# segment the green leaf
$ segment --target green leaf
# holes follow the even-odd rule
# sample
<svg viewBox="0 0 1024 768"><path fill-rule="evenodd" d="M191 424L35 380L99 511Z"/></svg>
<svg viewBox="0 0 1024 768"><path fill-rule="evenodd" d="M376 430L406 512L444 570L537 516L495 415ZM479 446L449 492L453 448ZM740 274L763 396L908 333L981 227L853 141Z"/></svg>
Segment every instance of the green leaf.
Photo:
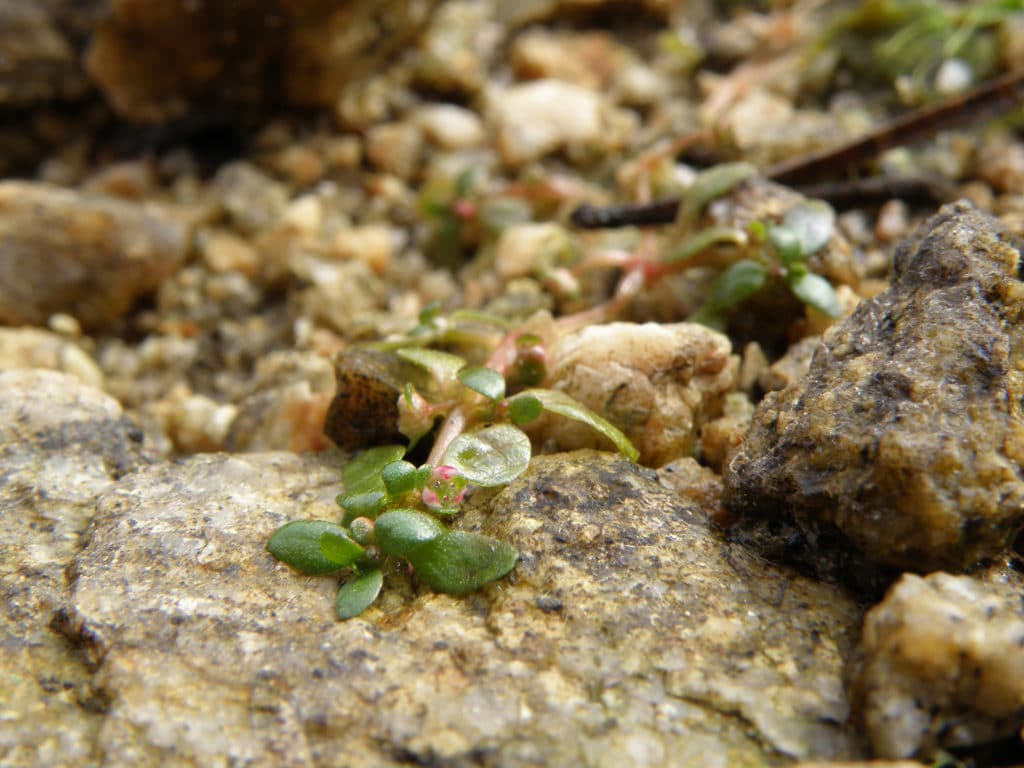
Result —
<svg viewBox="0 0 1024 768"><path fill-rule="evenodd" d="M800 250L804 257L810 256L823 248L828 242L834 232L836 216L834 211L826 202L819 200L808 200L790 209L784 217L784 225L794 233L800 245Z"/></svg>
<svg viewBox="0 0 1024 768"><path fill-rule="evenodd" d="M824 278L811 272L795 277L789 281L791 289L796 297L805 304L830 317L837 318L841 316L843 311L835 291L831 284Z"/></svg>
<svg viewBox="0 0 1024 768"><path fill-rule="evenodd" d="M746 245L748 239L746 233L741 230L725 227L710 227L702 230L692 237L686 240L684 244L664 259L664 263L675 263L685 261L714 245L726 243L738 246Z"/></svg>
<svg viewBox="0 0 1024 768"><path fill-rule="evenodd" d="M738 162L719 164L701 172L684 194L677 217L677 224L682 229L692 229L706 205L713 200L726 194L747 179L757 174L757 169L749 163Z"/></svg>
<svg viewBox="0 0 1024 768"><path fill-rule="evenodd" d="M759 262L749 259L745 259L734 263L715 279L711 287L709 296L706 302L711 310L720 310L737 304L755 293L765 285L767 278L767 268Z"/></svg>
<svg viewBox="0 0 1024 768"><path fill-rule="evenodd" d="M529 423L539 417L543 411L543 405L539 399L533 395L526 394L516 396L508 401L510 420L516 425Z"/></svg>
<svg viewBox="0 0 1024 768"><path fill-rule="evenodd" d="M421 580L436 590L450 594L459 595L473 591L507 574L514 568L519 553L509 544L480 534L459 531L451 531L417 547L409 553L408 559Z"/></svg>
<svg viewBox="0 0 1024 768"><path fill-rule="evenodd" d="M500 424L471 433L462 434L455 438L444 453L441 464L452 466L471 483L485 487L504 485L510 482L527 468L531 453L530 439L514 425Z"/></svg>
<svg viewBox="0 0 1024 768"><path fill-rule="evenodd" d="M374 518L385 503L386 495L384 490L361 493L346 493L339 496L337 502L345 512L342 523L346 525L357 517L365 517Z"/></svg>
<svg viewBox="0 0 1024 768"><path fill-rule="evenodd" d="M621 430L564 392L547 389L531 389L518 394L517 398L529 395L537 398L546 410L588 425L596 431L608 438L621 453L632 461L637 461L639 452Z"/></svg>
<svg viewBox="0 0 1024 768"><path fill-rule="evenodd" d="M486 367L468 366L458 371L457 376L459 381L465 386L491 400L496 401L504 397L506 385L503 375L494 370Z"/></svg>
<svg viewBox="0 0 1024 768"><path fill-rule="evenodd" d="M796 233L790 227L783 225L771 226L768 232L768 239L782 263L788 266L802 259L804 255L801 249L801 243Z"/></svg>
<svg viewBox="0 0 1024 768"><path fill-rule="evenodd" d="M381 478L388 497L393 498L400 497L416 488L418 476L417 468L409 462L403 460L389 463L382 469Z"/></svg>
<svg viewBox="0 0 1024 768"><path fill-rule="evenodd" d="M396 350L396 354L403 359L426 370L443 386L455 381L458 371L466 365L466 361L459 356L436 350L411 347Z"/></svg>
<svg viewBox="0 0 1024 768"><path fill-rule="evenodd" d="M344 468L342 474L346 495L385 490L380 476L383 469L387 464L401 459L405 453L405 447L398 445L386 445L372 448L359 452Z"/></svg>
<svg viewBox="0 0 1024 768"><path fill-rule="evenodd" d="M288 523L277 529L268 541L267 549L278 560L307 575L318 575L336 571L343 566L325 556L321 549L321 537L326 533L332 533L346 538L346 532L341 526L327 521L311 520L301 520Z"/></svg>
<svg viewBox="0 0 1024 768"><path fill-rule="evenodd" d="M399 509L386 512L379 517L375 525L375 542L383 554L404 558L416 547L437 538L446 532L444 526L430 514L410 509Z"/></svg>
<svg viewBox="0 0 1024 768"><path fill-rule="evenodd" d="M336 601L336 611L339 619L348 619L357 616L367 609L376 599L379 594L383 584L383 574L381 568L369 568L347 581L338 591Z"/></svg>
<svg viewBox="0 0 1024 768"><path fill-rule="evenodd" d="M321 554L328 560L334 563L339 567L349 566L365 554L365 550L349 536L348 532L342 529L342 533L328 530L321 534L319 543Z"/></svg>

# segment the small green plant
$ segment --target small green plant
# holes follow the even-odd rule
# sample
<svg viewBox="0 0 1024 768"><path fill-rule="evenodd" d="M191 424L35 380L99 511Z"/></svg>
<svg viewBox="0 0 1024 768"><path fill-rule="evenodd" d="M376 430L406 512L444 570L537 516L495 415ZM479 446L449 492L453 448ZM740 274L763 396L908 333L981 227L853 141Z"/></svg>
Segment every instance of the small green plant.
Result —
<svg viewBox="0 0 1024 768"><path fill-rule="evenodd" d="M301 520L285 524L272 535L267 546L273 557L308 575L348 573L337 594L336 611L342 620L359 615L376 600L383 586L387 561L407 561L420 581L438 591L457 595L469 593L511 572L519 555L510 544L481 534L450 529L441 521L455 517L469 487L496 487L509 483L527 468L532 450L530 439L519 427L538 418L545 411L590 425L633 461L638 452L616 427L560 391L533 387L544 377L542 339L529 333L507 334L492 352L488 365L472 366L461 356L423 346L423 339L447 338L453 325L431 308L422 314L416 333L392 352L430 374L429 398L408 383L399 399L399 430L411 444L377 446L358 453L343 470L344 492L336 499L343 512L339 521ZM408 450L433 430L441 420L428 460L419 467L406 460ZM510 381L519 391L508 395Z"/></svg>
<svg viewBox="0 0 1024 768"><path fill-rule="evenodd" d="M904 102L915 104L932 100L936 97L935 76L942 64L952 59L961 60L970 70L976 83L999 72L1003 49L1013 33L1005 24L1024 9L1022 0L981 0L965 3L931 0L867 0L837 14L812 47L812 60L807 69L832 69L841 64L860 76L894 86Z"/></svg>
<svg viewBox="0 0 1024 768"><path fill-rule="evenodd" d="M724 327L726 316L734 307L764 288L773 280L783 280L797 299L829 317L840 317L842 309L832 285L824 278L809 271L806 261L826 245L834 229L835 215L833 210L823 201L809 200L789 210L780 224L769 224L759 221L753 221L735 242L745 244L744 257L734 262L716 278L703 305L689 319L717 328Z"/></svg>

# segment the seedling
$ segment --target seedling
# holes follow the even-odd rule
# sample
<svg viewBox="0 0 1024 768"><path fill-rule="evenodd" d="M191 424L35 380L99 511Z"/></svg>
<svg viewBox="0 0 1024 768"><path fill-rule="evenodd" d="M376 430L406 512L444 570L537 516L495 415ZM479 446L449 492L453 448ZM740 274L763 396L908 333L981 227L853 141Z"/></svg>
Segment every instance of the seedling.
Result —
<svg viewBox="0 0 1024 768"><path fill-rule="evenodd" d="M811 200L792 208L785 216L782 224L766 224L757 220L748 226L745 239L737 237L737 242L747 241L746 256L733 263L715 279L705 302L689 319L717 328L723 328L726 315L736 306L764 288L773 280L783 280L797 299L829 317L838 317L843 313L834 289L826 279L809 271L805 261L826 245L834 230L835 214L828 205L820 201Z"/></svg>
<svg viewBox="0 0 1024 768"><path fill-rule="evenodd" d="M519 555L510 544L481 534L451 529L441 521L455 518L470 487L502 487L526 470L532 453L530 438L520 428L546 411L585 423L606 437L623 454L635 461L639 453L619 429L562 392L528 386L543 379L543 341L532 334L511 334L497 344L485 366L469 365L463 357L420 345L425 337L442 338L450 328L431 307L421 316L417 331L393 352L427 372L431 380L429 399L408 383L399 399L399 431L409 439L409 445L377 446L358 453L343 470L344 492L336 499L343 512L339 521L301 520L285 524L272 535L267 546L273 557L308 575L348 574L337 594L336 611L342 620L356 616L373 604L382 589L387 560L406 561L420 581L438 591L461 596L510 573ZM407 460L408 449L432 431L438 420L442 420L427 461L418 467Z"/></svg>

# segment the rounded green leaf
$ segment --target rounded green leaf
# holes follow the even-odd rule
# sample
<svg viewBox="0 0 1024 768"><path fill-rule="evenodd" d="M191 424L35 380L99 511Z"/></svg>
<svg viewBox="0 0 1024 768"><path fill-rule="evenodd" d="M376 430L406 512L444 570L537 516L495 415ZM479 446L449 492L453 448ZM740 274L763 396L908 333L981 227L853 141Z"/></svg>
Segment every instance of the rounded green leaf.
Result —
<svg viewBox="0 0 1024 768"><path fill-rule="evenodd" d="M527 468L531 454L531 444L529 438L514 425L501 424L456 437L445 452L441 463L453 467L470 482L483 487L499 486L509 483Z"/></svg>
<svg viewBox="0 0 1024 768"><path fill-rule="evenodd" d="M513 398L509 400L509 417L514 424L526 424L538 418L543 413L543 405L537 397L529 394L525 394Z"/></svg>
<svg viewBox="0 0 1024 768"><path fill-rule="evenodd" d="M446 529L430 514L410 509L400 509L386 512L377 519L374 530L376 543L382 553L386 555L405 558L411 550L444 534Z"/></svg>
<svg viewBox="0 0 1024 768"><path fill-rule="evenodd" d="M325 556L321 548L321 537L327 532L343 537L347 537L345 530L339 525L327 521L309 520L292 521L276 530L268 541L267 550L278 560L307 575L319 575L339 570L343 565Z"/></svg>
<svg viewBox="0 0 1024 768"><path fill-rule="evenodd" d="M418 475L416 467L408 461L394 461L384 467L381 473L381 477L387 495L392 498L399 497L415 489Z"/></svg>
<svg viewBox="0 0 1024 768"><path fill-rule="evenodd" d="M383 584L383 574L381 568L369 568L347 581L338 591L336 601L336 611L339 619L348 619L359 615L373 603L379 594Z"/></svg>
<svg viewBox="0 0 1024 768"><path fill-rule="evenodd" d="M381 473L385 466L402 458L405 453L405 447L398 445L385 445L375 447L359 452L347 463L342 472L342 477L347 495L384 490Z"/></svg>
<svg viewBox="0 0 1024 768"><path fill-rule="evenodd" d="M365 554L365 549L352 539L346 530L342 529L341 533L334 531L324 531L320 537L320 550L324 558L334 563L339 567L349 566Z"/></svg>
<svg viewBox="0 0 1024 768"><path fill-rule="evenodd" d="M632 461L637 461L639 452L624 433L614 425L567 394L561 391L546 389L530 389L521 393L516 397L532 396L537 398L546 410L585 424L609 439L620 453Z"/></svg>
<svg viewBox="0 0 1024 768"><path fill-rule="evenodd" d="M458 531L451 531L416 548L407 556L420 579L437 591L458 595L473 591L507 574L514 568L519 553L509 544L480 534Z"/></svg>
<svg viewBox="0 0 1024 768"><path fill-rule="evenodd" d="M384 490L361 493L349 493L343 494L337 498L337 502L344 511L343 524L347 524L357 517L368 517L373 519L384 505L386 497Z"/></svg>
<svg viewBox="0 0 1024 768"><path fill-rule="evenodd" d="M734 305L741 302L758 291L765 285L767 278L767 268L759 262L748 259L744 259L733 264L726 270L713 282L707 302L712 310L720 310Z"/></svg>
<svg viewBox="0 0 1024 768"><path fill-rule="evenodd" d="M772 226L768 233L768 239L782 263L789 266L802 258L801 243L795 232L786 225Z"/></svg>
<svg viewBox="0 0 1024 768"><path fill-rule="evenodd" d="M831 284L824 278L811 272L795 277L789 281L791 289L796 297L805 304L830 317L837 318L841 316L843 311L835 291Z"/></svg>
<svg viewBox="0 0 1024 768"><path fill-rule="evenodd" d="M800 250L804 257L812 255L825 246L831 237L835 228L836 215L833 209L826 203L820 200L808 200L790 209L784 217L784 225L794 233L800 245Z"/></svg>
<svg viewBox="0 0 1024 768"><path fill-rule="evenodd" d="M465 386L491 400L499 400L504 397L506 385L504 378L501 374L490 368L474 366L468 366L461 369L457 375L459 381Z"/></svg>

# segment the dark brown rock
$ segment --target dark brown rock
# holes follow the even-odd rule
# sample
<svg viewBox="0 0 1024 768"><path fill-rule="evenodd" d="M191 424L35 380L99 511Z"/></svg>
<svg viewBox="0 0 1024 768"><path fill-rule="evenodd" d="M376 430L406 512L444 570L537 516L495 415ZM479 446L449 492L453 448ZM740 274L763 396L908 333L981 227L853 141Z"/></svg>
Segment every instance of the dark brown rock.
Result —
<svg viewBox="0 0 1024 768"><path fill-rule="evenodd" d="M180 266L190 251L191 226L160 206L143 206L114 199L83 194L45 184L11 181L0 183L0 315L0 323L43 325L51 314L61 312L75 316L84 327L91 328L112 323L122 316L140 296L154 289Z"/></svg>
<svg viewBox="0 0 1024 768"><path fill-rule="evenodd" d="M400 444L407 441L398 430L398 400L407 381L416 382L422 378L411 365L404 363L391 353L362 349L344 350L335 360L336 393L329 406L323 432L342 449L352 450L390 443Z"/></svg>
<svg viewBox="0 0 1024 768"><path fill-rule="evenodd" d="M119 115L134 121L155 122L181 117L198 108L218 110L218 114L229 114L238 107L261 108L283 104L331 106L345 84L379 67L415 33L428 16L436 0L369 2L365 1L307 0L286 3L264 0L190 3L179 0L116 0L93 36L87 56L87 70Z"/></svg>
<svg viewBox="0 0 1024 768"><path fill-rule="evenodd" d="M859 305L851 317L829 330L814 356L807 376L781 391L770 393L759 405L743 448L731 459L724 477L726 505L748 519L775 519L793 536L812 543L830 539L872 561L914 571L961 570L1004 550L1024 525L1024 374L1024 333L1020 325L1024 304L1024 283L1020 279L1020 255L995 220L961 202L944 208L896 253L896 277L890 290Z"/></svg>

